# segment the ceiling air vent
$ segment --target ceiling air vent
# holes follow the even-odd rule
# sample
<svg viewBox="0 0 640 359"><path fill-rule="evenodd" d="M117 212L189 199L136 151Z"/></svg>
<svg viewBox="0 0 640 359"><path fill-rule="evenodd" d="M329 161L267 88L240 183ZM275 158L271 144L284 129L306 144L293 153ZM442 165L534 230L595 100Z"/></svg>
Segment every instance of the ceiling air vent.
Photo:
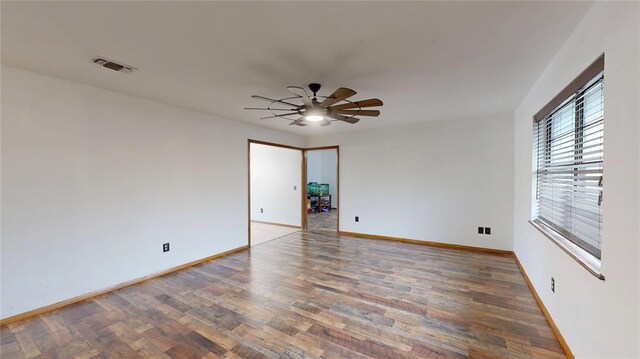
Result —
<svg viewBox="0 0 640 359"><path fill-rule="evenodd" d="M93 59L93 62L104 67L115 71L127 73L130 73L136 70L138 70L134 67L115 62L102 57L98 57Z"/></svg>

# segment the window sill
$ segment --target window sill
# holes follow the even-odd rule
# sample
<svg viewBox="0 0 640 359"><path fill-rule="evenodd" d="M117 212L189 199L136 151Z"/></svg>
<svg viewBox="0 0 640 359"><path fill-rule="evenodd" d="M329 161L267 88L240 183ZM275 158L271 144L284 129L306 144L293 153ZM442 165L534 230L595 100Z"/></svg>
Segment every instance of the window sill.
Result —
<svg viewBox="0 0 640 359"><path fill-rule="evenodd" d="M572 258L593 275L600 280L604 280L605 278L601 270L601 262L550 228L543 224L532 220L528 222L546 237L556 244Z"/></svg>

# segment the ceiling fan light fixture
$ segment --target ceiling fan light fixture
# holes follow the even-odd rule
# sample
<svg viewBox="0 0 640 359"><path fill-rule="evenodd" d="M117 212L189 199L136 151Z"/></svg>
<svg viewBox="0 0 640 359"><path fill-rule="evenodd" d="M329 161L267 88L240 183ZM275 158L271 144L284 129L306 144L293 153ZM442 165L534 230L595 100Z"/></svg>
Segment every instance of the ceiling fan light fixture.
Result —
<svg viewBox="0 0 640 359"><path fill-rule="evenodd" d="M307 121L314 122L318 122L324 120L324 116L323 115L322 110L316 108L312 108L304 112L304 117Z"/></svg>
<svg viewBox="0 0 640 359"><path fill-rule="evenodd" d="M323 120L324 118L324 116L318 115L309 115L305 116L305 118L307 121L314 122L318 122Z"/></svg>

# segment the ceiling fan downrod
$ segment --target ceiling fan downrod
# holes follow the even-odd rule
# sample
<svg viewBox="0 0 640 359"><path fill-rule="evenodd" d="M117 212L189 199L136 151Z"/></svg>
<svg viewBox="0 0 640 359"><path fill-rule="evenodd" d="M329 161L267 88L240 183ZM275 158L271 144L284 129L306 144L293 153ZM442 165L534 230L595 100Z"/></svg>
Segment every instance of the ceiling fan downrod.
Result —
<svg viewBox="0 0 640 359"><path fill-rule="evenodd" d="M310 83L308 86L311 91L312 91L314 98L318 97L317 96L317 92L320 90L321 86L320 84L316 83Z"/></svg>

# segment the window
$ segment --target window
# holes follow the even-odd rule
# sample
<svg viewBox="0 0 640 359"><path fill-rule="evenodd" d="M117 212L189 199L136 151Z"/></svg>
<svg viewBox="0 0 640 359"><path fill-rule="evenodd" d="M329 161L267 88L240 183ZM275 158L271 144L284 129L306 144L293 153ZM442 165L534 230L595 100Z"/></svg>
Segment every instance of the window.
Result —
<svg viewBox="0 0 640 359"><path fill-rule="evenodd" d="M570 248L579 247L572 254L587 254L597 259L598 264L601 257L603 181L604 79L604 57L602 56L557 96L534 117L534 154L536 165L535 188L534 223L551 230L561 238L571 243Z"/></svg>

